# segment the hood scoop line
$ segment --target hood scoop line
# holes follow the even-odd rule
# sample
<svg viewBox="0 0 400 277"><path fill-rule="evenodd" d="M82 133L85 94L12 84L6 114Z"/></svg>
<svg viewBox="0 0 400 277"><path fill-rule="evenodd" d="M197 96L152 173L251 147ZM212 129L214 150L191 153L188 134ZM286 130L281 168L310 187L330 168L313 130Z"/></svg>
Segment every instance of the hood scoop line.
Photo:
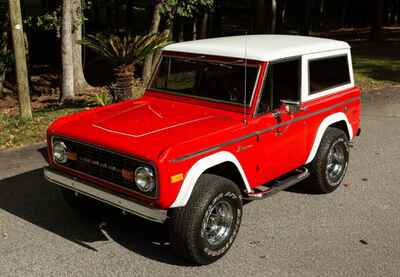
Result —
<svg viewBox="0 0 400 277"><path fill-rule="evenodd" d="M103 131L116 134L130 137L135 138L140 138L146 136L164 131L182 126L214 118L214 115L210 115L208 116L207 116L191 120L178 123L172 125L157 129L144 133L136 135L129 133L115 130L101 126L95 123L91 125L95 128L103 130ZM163 118L164 117L160 114L156 112L150 107L148 108L159 117Z"/></svg>

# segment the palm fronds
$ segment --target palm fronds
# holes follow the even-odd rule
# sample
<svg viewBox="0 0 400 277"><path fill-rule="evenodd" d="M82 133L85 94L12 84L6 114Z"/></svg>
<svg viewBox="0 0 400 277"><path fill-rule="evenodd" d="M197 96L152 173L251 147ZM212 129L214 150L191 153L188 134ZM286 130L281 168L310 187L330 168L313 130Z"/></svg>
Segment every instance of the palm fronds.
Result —
<svg viewBox="0 0 400 277"><path fill-rule="evenodd" d="M117 66L123 65L134 64L140 62L150 53L168 44L168 37L166 33L158 34L151 34L143 36L132 36L131 34L117 35L107 35L103 33L101 33L94 35L88 35L84 40L77 42L91 49L108 60L113 64Z"/></svg>

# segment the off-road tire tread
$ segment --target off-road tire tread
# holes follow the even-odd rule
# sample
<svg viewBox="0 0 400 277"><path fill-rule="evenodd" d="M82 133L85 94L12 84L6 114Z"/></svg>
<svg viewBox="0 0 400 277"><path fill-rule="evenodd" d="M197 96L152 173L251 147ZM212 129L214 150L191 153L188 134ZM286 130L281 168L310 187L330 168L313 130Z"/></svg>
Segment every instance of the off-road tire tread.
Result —
<svg viewBox="0 0 400 277"><path fill-rule="evenodd" d="M316 155L314 159L311 163L309 167L311 175L308 180L309 186L308 188L314 193L319 194L324 194L332 192L338 188L340 184L334 187L329 185L324 175L324 171L325 169L324 164L327 157L328 152L331 145L335 140L341 137L348 141L348 138L346 134L343 130L333 127L328 127L324 134L322 139L318 150Z"/></svg>
<svg viewBox="0 0 400 277"><path fill-rule="evenodd" d="M229 248L220 256L210 259L203 257L196 247L195 235L198 230L196 228L202 221L204 212L212 198L217 192L229 191L233 192L240 197L241 193L237 185L227 178L211 174L203 174L196 183L189 201L185 207L173 209L169 223L171 245L176 254L197 265L204 265L209 264L221 257L227 252Z"/></svg>

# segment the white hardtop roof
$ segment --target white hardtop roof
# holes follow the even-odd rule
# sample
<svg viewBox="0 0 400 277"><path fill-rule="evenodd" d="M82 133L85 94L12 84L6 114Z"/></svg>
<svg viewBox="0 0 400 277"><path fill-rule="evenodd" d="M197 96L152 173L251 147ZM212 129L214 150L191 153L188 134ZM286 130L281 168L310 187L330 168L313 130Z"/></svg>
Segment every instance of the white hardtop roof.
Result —
<svg viewBox="0 0 400 277"><path fill-rule="evenodd" d="M206 39L170 44L162 50L169 51L228 57L261 61L272 61L297 56L316 53L351 48L347 42L321 38L289 35L249 35L247 36L236 36Z"/></svg>

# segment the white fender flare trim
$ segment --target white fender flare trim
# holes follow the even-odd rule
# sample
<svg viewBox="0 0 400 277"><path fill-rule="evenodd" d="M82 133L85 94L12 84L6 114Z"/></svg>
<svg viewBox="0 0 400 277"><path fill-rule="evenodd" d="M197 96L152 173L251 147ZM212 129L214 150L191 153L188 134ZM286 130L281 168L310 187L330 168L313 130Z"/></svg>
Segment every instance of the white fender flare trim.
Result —
<svg viewBox="0 0 400 277"><path fill-rule="evenodd" d="M250 192L252 191L249 184L248 180L240 163L235 156L231 153L227 151L221 151L201 159L196 162L190 169L187 174L181 187L177 197L171 207L172 208L182 207L186 205L190 197L194 187L199 177L208 169L219 164L226 162L231 162L236 166L242 177L247 191Z"/></svg>
<svg viewBox="0 0 400 277"><path fill-rule="evenodd" d="M347 117L344 113L340 112L341 113L336 113L329 116L324 119L321 123L317 131L316 137L315 137L313 145L306 162L306 164L308 164L313 161L316 155L321 142L323 136L327 128L333 124L341 121L345 121L349 134L350 141L352 138L353 140L353 129Z"/></svg>

